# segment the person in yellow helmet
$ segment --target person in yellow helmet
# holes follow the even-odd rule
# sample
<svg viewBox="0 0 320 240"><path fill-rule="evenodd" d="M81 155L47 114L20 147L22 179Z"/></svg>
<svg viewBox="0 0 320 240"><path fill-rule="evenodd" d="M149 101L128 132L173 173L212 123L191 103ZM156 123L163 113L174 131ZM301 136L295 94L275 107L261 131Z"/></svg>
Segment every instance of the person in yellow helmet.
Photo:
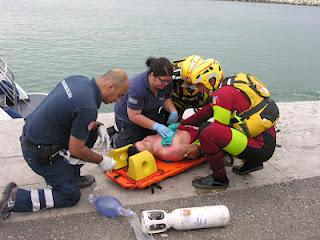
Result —
<svg viewBox="0 0 320 240"><path fill-rule="evenodd" d="M191 73L189 83L194 84L201 92L205 92L212 95L212 103L208 104L193 115L186 119L181 121L181 124L188 125L201 126L201 131L199 137L200 145L192 145L189 151L190 155L197 151L207 156L212 173L208 176L193 180L192 185L197 188L224 188L228 187L229 183L225 168L224 159L224 151L243 160L244 164L240 167L233 167L233 172L240 175L244 175L254 171L261 170L264 162L271 158L274 152L276 144L276 133L274 124L279 115L278 109L275 104L269 97L270 94L263 84L254 76L249 74L240 73L235 76L224 78L222 69L219 63L213 59L208 59L203 61L195 67ZM213 123L207 123L207 119L214 118Z"/></svg>
<svg viewBox="0 0 320 240"><path fill-rule="evenodd" d="M183 114L186 109L191 108L197 109L202 107L209 103L211 99L208 94L204 92L200 92L194 85L186 84L190 79L192 71L196 65L203 61L203 58L197 55L191 55L186 58L179 60L173 62L174 66L173 90L171 98L178 112L179 118L180 120Z"/></svg>

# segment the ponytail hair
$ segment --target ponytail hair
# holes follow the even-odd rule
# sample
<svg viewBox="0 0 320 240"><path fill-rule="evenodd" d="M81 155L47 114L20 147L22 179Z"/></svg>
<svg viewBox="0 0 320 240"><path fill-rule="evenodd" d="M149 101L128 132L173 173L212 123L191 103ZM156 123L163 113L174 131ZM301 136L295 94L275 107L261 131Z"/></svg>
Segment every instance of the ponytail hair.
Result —
<svg viewBox="0 0 320 240"><path fill-rule="evenodd" d="M157 58L153 57L149 57L146 61L145 63L148 68L148 71L149 75L152 71L156 77L163 76L172 76L173 74L173 65L167 58L161 57Z"/></svg>

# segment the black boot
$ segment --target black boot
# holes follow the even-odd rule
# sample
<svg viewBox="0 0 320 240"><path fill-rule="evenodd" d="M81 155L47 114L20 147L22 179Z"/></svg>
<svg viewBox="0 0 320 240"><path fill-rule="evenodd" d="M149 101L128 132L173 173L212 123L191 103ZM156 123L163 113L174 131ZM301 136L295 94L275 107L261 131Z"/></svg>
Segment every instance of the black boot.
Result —
<svg viewBox="0 0 320 240"><path fill-rule="evenodd" d="M13 182L11 182L8 184L7 185L2 193L2 197L0 201L0 219L6 220L11 214L12 208L13 210L15 200L15 196L17 189L17 184Z"/></svg>
<svg viewBox="0 0 320 240"><path fill-rule="evenodd" d="M90 186L95 182L95 178L91 175L83 175L85 176L80 176L78 181L79 183L79 187L82 188L86 188Z"/></svg>
<svg viewBox="0 0 320 240"><path fill-rule="evenodd" d="M196 188L207 189L218 189L227 188L229 185L229 181L227 177L225 177L222 179L213 179L215 178L211 175L208 176L199 178L192 181L192 185Z"/></svg>
<svg viewBox="0 0 320 240"><path fill-rule="evenodd" d="M257 171L263 169L263 163L259 161L246 160L242 166L240 167L233 167L232 170L235 173L239 175L245 175L251 172Z"/></svg>

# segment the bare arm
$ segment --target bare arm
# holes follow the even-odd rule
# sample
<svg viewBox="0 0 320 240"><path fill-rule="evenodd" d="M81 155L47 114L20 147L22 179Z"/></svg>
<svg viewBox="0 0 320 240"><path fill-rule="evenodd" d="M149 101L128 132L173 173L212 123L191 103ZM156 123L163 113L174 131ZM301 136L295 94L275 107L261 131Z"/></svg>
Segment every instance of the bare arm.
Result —
<svg viewBox="0 0 320 240"><path fill-rule="evenodd" d="M85 142L71 135L69 140L69 144L68 148L71 155L84 161L89 162L97 163L97 164L101 162L103 158L102 156L94 152L88 148L85 144Z"/></svg>
<svg viewBox="0 0 320 240"><path fill-rule="evenodd" d="M139 151L147 150L151 152L155 157L155 158L168 161L180 161L186 158L194 159L199 157L198 152L198 146L194 144L190 144L191 137L188 131L178 129L174 137L172 144L169 146L163 146L161 142L163 138L159 135L152 135L145 138L144 140L136 142L135 146L136 146Z"/></svg>
<svg viewBox="0 0 320 240"><path fill-rule="evenodd" d="M163 105L165 110L170 113L173 112L177 112L177 110L173 103L172 99L171 98L167 98L167 100L166 98Z"/></svg>
<svg viewBox="0 0 320 240"><path fill-rule="evenodd" d="M129 120L140 126L144 128L151 129L152 129L152 127L155 123L156 122L146 117L142 114L141 115L142 110L135 110L128 108L127 107L127 111L129 119Z"/></svg>
<svg viewBox="0 0 320 240"><path fill-rule="evenodd" d="M200 157L201 155L199 150L199 146L196 144L190 144L185 148L185 152L184 157L188 159L196 159Z"/></svg>
<svg viewBox="0 0 320 240"><path fill-rule="evenodd" d="M185 158L188 151L188 150L192 144L181 144L177 145L174 145L165 147L163 146L156 152L154 153L155 157L156 157L163 160L172 161L180 161L184 159Z"/></svg>
<svg viewBox="0 0 320 240"><path fill-rule="evenodd" d="M163 160L174 161L178 161L182 160L187 157L190 158L195 157L190 155L189 151L194 148L194 144L190 144L190 135L187 131L181 130L178 129L174 137L172 144L169 146L162 146L160 140L159 145L156 149L154 147L154 152L153 154L158 158Z"/></svg>

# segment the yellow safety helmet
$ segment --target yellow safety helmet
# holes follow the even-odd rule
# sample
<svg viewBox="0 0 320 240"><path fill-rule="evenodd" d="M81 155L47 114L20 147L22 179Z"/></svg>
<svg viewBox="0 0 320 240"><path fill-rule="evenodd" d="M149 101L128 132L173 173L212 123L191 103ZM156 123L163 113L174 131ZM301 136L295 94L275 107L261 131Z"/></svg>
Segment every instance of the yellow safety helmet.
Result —
<svg viewBox="0 0 320 240"><path fill-rule="evenodd" d="M199 83L202 83L206 88L210 90L214 90L218 88L223 77L223 71L218 61L214 60L216 59L209 58L209 59L204 60L199 63L194 67L192 72L191 75L191 83L195 85ZM211 78L215 78L215 83L213 87L210 83Z"/></svg>
<svg viewBox="0 0 320 240"><path fill-rule="evenodd" d="M186 81L191 83L190 76L191 78L191 73L196 65L203 60L200 56L196 55L192 55L188 57L182 62L181 63L180 67L181 71L181 75L182 79Z"/></svg>

